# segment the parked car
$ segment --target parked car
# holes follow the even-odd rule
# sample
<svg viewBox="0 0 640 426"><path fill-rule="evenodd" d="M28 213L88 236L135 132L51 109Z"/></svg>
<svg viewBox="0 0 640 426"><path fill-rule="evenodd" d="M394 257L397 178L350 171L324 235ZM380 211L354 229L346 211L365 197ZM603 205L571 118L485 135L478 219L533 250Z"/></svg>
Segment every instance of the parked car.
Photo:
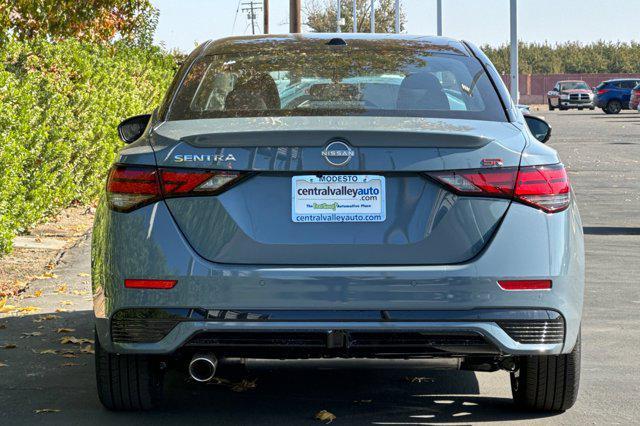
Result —
<svg viewBox="0 0 640 426"><path fill-rule="evenodd" d="M586 82L577 80L558 81L553 89L548 92L548 106L551 111L557 108L561 110L566 110L574 108L580 110L587 108L591 110L595 110L594 101L594 95L590 87Z"/></svg>
<svg viewBox="0 0 640 426"><path fill-rule="evenodd" d="M631 98L631 93L634 87L638 86L640 83L640 78L628 79L615 79L602 82L595 88L596 94L594 102L597 107L602 109L606 114L617 114L624 109L628 109Z"/></svg>
<svg viewBox="0 0 640 426"><path fill-rule="evenodd" d="M631 93L629 105L629 109L633 110L637 110L640 104L640 84L639 84L633 88Z"/></svg>
<svg viewBox="0 0 640 426"><path fill-rule="evenodd" d="M580 371L580 332L584 285L583 235L580 217L566 171L555 150L545 145L552 128L540 117L526 116L514 105L495 67L475 45L446 38L356 34L307 34L301 35L234 37L202 44L183 63L158 110L121 122L118 134L127 144L112 167L96 214L92 244L92 280L96 334L95 347L97 388L100 401L111 410L149 409L162 402L163 376L168 369L181 369L196 382L211 381L224 358L457 358L462 369L477 371L509 371L514 402L523 409L555 412L569 409L577 399Z"/></svg>

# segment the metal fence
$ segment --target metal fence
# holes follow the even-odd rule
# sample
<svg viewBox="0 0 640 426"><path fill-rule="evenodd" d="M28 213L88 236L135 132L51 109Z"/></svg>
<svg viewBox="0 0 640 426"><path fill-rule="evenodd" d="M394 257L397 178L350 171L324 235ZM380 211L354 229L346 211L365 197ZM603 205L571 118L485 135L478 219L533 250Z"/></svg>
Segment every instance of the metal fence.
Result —
<svg viewBox="0 0 640 426"><path fill-rule="evenodd" d="M547 103L547 92L551 90L559 80L583 80L593 88L603 81L616 78L638 78L640 75L633 74L599 73L597 74L522 74L519 76L520 92L520 103L525 104L542 104ZM509 75L502 75L502 78L508 88L510 85L510 79Z"/></svg>

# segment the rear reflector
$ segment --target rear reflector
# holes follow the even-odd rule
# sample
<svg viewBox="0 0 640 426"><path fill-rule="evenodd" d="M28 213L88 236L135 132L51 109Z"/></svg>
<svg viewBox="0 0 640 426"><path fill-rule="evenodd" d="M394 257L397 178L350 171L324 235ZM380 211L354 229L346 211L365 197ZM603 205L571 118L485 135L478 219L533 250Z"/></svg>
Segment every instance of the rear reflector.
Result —
<svg viewBox="0 0 640 426"><path fill-rule="evenodd" d="M550 290L552 286L552 280L508 280L506 281L498 281L499 286L504 290L513 291L540 290Z"/></svg>
<svg viewBox="0 0 640 426"><path fill-rule="evenodd" d="M466 196L476 196L506 198L521 202L551 213L557 212L568 208L570 201L570 186L566 172L562 163L553 165L497 168L489 169L478 169L432 172L427 175L443 184L449 189L458 194Z"/></svg>
<svg viewBox="0 0 640 426"><path fill-rule="evenodd" d="M138 279L125 279L125 288L148 289L171 289L177 284L177 280L160 280Z"/></svg>
<svg viewBox="0 0 640 426"><path fill-rule="evenodd" d="M165 198L195 195L215 195L225 190L245 175L239 172L227 171L191 169L158 169L146 166L132 166L116 165L111 169L107 184L107 197L110 207L116 211L127 212L159 200Z"/></svg>

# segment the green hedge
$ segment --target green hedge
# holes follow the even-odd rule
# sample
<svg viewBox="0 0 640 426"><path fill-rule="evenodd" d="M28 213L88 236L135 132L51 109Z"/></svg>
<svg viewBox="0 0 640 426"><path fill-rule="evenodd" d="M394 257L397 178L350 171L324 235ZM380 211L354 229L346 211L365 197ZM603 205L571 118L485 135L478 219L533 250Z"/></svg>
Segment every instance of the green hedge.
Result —
<svg viewBox="0 0 640 426"><path fill-rule="evenodd" d="M136 48L117 44L104 46L84 44L71 40L57 43L44 41L26 42L8 42L0 47L1 66L0 71L0 254L10 250L13 236L76 201L87 202L94 199L104 183L105 174L121 144L117 136L116 126L122 119L132 115L149 112L158 104L176 68L175 59L158 48Z"/></svg>
<svg viewBox="0 0 640 426"><path fill-rule="evenodd" d="M602 41L589 44L583 44L576 42L571 42L553 45L537 43L519 43L519 64L520 72L524 74L552 74L575 73L640 73L640 43L636 42L626 43L615 43ZM483 46L483 50L502 74L509 74L510 68L509 45L504 45L499 47Z"/></svg>

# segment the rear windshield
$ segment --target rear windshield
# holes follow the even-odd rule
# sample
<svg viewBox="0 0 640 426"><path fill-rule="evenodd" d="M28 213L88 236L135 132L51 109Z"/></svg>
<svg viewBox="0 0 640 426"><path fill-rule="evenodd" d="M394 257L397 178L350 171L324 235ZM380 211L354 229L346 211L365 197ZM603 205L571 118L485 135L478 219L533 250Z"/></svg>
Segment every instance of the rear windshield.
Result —
<svg viewBox="0 0 640 426"><path fill-rule="evenodd" d="M167 120L183 120L205 118L346 115L453 118L499 121L506 121L505 111L491 82L478 61L464 55L434 53L403 49L385 51L341 48L337 49L249 52L205 56L195 62L179 87L169 110Z"/></svg>

